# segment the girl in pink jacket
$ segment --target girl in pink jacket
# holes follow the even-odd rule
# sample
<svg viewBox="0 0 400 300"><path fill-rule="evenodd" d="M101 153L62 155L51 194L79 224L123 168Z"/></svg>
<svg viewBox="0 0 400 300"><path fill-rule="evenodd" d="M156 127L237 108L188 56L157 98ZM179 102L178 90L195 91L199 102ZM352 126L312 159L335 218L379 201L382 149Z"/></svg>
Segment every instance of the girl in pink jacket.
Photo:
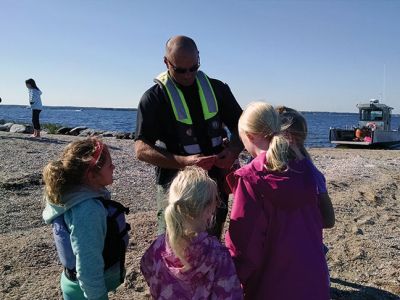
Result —
<svg viewBox="0 0 400 300"><path fill-rule="evenodd" d="M215 217L215 210L218 203L218 193L216 184L203 169L196 167L188 167L178 173L172 183L169 192L168 206L165 211L166 233L159 236L151 245L141 259L141 271L150 288L150 293L154 299L243 299L243 292L231 257L227 249L221 244L217 238L208 234L207 229L212 227Z"/></svg>
<svg viewBox="0 0 400 300"><path fill-rule="evenodd" d="M322 218L319 210L314 171L308 160L289 159L289 142L281 132L280 118L272 106L263 102L254 102L244 111L239 121L239 133L245 147L254 158L252 162L238 170L227 178L235 196L234 197L229 230L226 236L226 244L233 258L239 277L244 289L245 299L329 299L328 271L322 246Z"/></svg>

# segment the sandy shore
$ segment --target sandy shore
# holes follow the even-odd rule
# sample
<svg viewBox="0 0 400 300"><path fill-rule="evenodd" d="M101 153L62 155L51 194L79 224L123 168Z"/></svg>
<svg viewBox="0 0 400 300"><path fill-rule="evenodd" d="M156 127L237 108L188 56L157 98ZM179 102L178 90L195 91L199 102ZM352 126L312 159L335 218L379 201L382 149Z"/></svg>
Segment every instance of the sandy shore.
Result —
<svg viewBox="0 0 400 300"><path fill-rule="evenodd" d="M400 292L400 150L368 150L321 148L310 150L316 164L326 176L329 191L336 211L337 221L335 228L325 231L325 242L330 249L327 256L331 275L332 286L331 291L332 299L398 299ZM49 226L45 225L40 217L43 208L41 170L48 161L58 156L67 143L78 138L69 136L49 135L38 140L29 138L28 135L0 132L0 299L61 299L59 287L59 278L61 267L58 261ZM104 138L105 142L110 146L113 159L116 166L114 183L111 189L113 199L121 202L129 207L131 211L128 220L133 228L127 256L127 267L128 271L126 281L110 299L149 299L148 288L139 271L139 263L142 253L155 236L156 222L156 210L153 170L151 166L136 160L133 151L133 141Z"/></svg>

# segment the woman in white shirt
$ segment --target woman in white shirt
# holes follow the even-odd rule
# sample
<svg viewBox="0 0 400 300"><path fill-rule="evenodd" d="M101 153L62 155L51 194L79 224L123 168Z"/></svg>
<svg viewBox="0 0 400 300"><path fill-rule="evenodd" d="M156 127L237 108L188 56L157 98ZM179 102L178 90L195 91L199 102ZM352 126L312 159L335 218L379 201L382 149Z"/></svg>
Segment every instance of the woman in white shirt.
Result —
<svg viewBox="0 0 400 300"><path fill-rule="evenodd" d="M42 93L40 89L37 86L34 80L33 79L29 79L25 81L27 87L29 91L29 100L32 111L32 121L34 130L33 137L40 137L40 127L39 116L42 109L42 104L41 97L40 97Z"/></svg>

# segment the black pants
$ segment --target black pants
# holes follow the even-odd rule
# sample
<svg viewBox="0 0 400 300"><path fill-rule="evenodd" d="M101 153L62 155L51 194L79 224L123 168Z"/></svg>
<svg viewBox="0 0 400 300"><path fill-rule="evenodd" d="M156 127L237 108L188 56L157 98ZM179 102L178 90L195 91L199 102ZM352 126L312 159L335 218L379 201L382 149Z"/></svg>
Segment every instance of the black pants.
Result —
<svg viewBox="0 0 400 300"><path fill-rule="evenodd" d="M36 130L40 130L41 128L40 129L39 115L41 111L42 110L38 110L34 109L32 111L32 118L33 128Z"/></svg>

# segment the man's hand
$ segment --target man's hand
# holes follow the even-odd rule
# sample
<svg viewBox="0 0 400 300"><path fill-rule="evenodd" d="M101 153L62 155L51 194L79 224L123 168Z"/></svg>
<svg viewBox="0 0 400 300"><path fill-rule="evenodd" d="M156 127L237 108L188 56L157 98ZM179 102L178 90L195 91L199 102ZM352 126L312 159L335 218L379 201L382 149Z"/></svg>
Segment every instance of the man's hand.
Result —
<svg viewBox="0 0 400 300"><path fill-rule="evenodd" d="M195 154L197 155L183 156L181 157L182 161L181 160L182 167L195 165L202 168L207 171L211 169L214 164L216 160L216 156L215 155L209 156L204 156L200 154Z"/></svg>
<svg viewBox="0 0 400 300"><path fill-rule="evenodd" d="M216 159L215 162L215 166L216 166L222 169L230 169L236 159L238 155L234 152L228 147L229 148L226 148L218 154Z"/></svg>

